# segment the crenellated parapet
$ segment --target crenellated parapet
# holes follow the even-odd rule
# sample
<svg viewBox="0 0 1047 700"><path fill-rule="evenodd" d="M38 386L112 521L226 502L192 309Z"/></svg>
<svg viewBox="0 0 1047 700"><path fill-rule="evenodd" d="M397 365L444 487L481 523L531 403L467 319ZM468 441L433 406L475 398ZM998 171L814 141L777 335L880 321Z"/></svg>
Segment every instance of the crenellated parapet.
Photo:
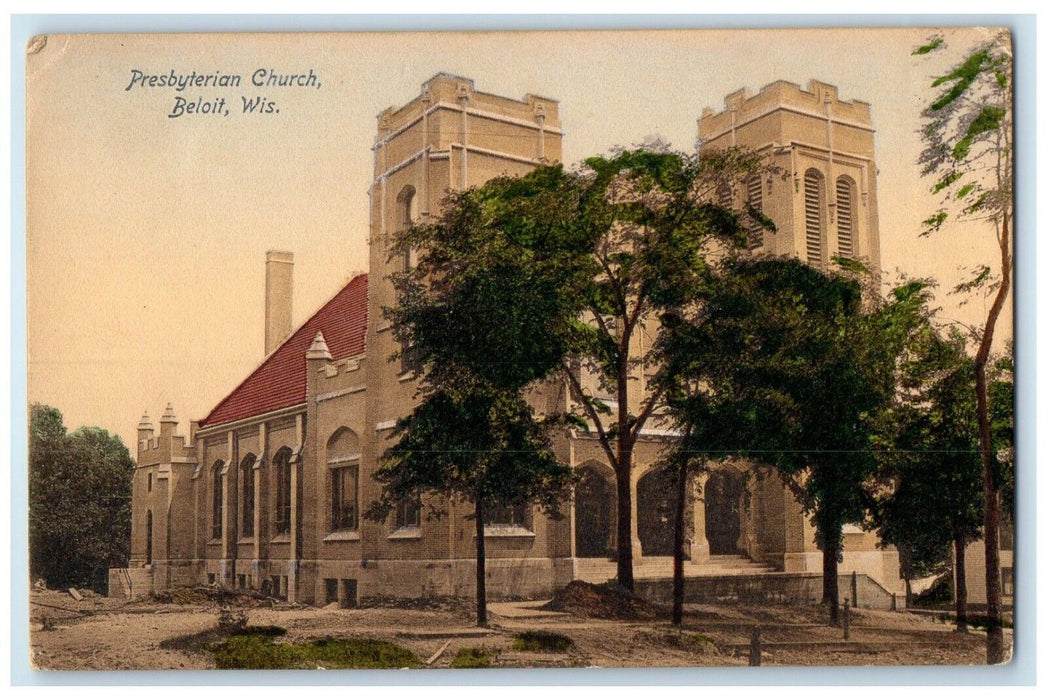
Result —
<svg viewBox="0 0 1047 700"><path fill-rule="evenodd" d="M155 432L147 412L144 414L138 426L138 456L137 463L139 467L150 465L178 462L178 463L195 462L193 442L195 423L190 425L190 434L188 438L177 434L178 420L174 412L172 404L168 403L160 421L160 430L158 436Z"/></svg>
<svg viewBox="0 0 1047 700"><path fill-rule="evenodd" d="M500 122L514 124L535 129L541 127L558 133L560 129L559 100L527 93L519 100L476 90L472 79L446 73L439 73L423 83L420 96L400 107L389 107L378 114L378 132L376 136L376 148L380 147L403 130L418 122L425 116L440 110L465 111L473 112L476 116L492 118ZM439 130L432 130L429 135L438 135Z"/></svg>
<svg viewBox="0 0 1047 700"><path fill-rule="evenodd" d="M704 109L699 120L699 138L703 144L714 141L772 113L778 111L825 121L829 120L861 130L873 132L870 104L859 100L840 100L837 86L811 79L806 90L794 83L786 81L777 81L765 86L753 96L744 88L727 95L724 101L724 109L718 112L709 106Z"/></svg>

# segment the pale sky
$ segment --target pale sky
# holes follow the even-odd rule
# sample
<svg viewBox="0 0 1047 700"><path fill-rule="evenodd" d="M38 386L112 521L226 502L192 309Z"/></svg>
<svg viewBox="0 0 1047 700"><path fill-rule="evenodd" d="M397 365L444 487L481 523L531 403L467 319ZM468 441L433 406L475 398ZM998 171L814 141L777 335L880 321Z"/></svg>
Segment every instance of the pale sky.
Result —
<svg viewBox="0 0 1047 700"><path fill-rule="evenodd" d="M441 71L471 77L477 90L517 98L529 93L559 99L565 163L658 135L681 150L692 150L702 107L723 108L723 96L745 86L751 93L780 78L805 86L812 77L838 86L840 98L871 103L878 171L881 254L884 272L937 277L942 316L980 325L988 305L979 297L964 305L944 292L962 279L957 266L999 262L991 230L970 223L919 239L920 221L936 209L917 167L919 111L927 101L929 80L987 33L979 30L947 30L953 50L941 56L914 58L909 52L932 32L927 29L541 33L54 36L27 61L28 238L27 243L29 401L52 404L63 412L68 428L95 424L118 434L133 448L137 420L146 409L155 423L170 400L186 434L189 419L201 418L260 362L263 356L264 256L270 248L295 252L294 323L300 324L367 263L368 196L377 113L416 98L424 81ZM167 74L240 74L241 88L127 88L134 73ZM178 97L225 97L230 116L167 116ZM254 88L250 76L258 69L318 76L320 87ZM276 101L279 114L242 114L240 95ZM997 333L1008 339L1013 329L1009 309Z"/></svg>

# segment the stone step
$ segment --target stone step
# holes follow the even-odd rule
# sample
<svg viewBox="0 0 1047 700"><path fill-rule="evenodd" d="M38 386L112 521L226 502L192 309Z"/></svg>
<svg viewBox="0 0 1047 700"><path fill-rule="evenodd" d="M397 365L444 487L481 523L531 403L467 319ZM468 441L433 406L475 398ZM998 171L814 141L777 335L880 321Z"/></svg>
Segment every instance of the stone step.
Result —
<svg viewBox="0 0 1047 700"><path fill-rule="evenodd" d="M115 598L128 598L140 595L152 591L153 585L152 567L134 567L132 568L115 568L109 570L109 590L108 597Z"/></svg>
<svg viewBox="0 0 1047 700"><path fill-rule="evenodd" d="M773 566L751 560L743 555L716 555L707 562L698 565L689 561L685 562L684 577L757 575L778 571ZM577 559L575 569L575 576L581 580L597 583L606 581L615 577L617 573L616 562L606 559ZM634 579L658 579L671 578L673 574L673 561L671 557L646 557L634 566Z"/></svg>

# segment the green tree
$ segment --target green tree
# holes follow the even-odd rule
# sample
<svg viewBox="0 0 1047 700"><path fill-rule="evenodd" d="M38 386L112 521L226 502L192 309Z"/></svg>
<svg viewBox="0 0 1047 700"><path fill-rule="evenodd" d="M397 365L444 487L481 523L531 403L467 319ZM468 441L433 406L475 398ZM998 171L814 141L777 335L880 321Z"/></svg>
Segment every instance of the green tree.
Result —
<svg viewBox="0 0 1047 700"><path fill-rule="evenodd" d="M667 309L686 303L701 286L710 254L746 245L746 229L772 226L761 213L750 208L739 211L726 202L750 176L764 176L770 171L755 154L735 149L703 152L701 158L655 148L643 148L585 160L585 168L571 173L558 166L543 167L522 178L492 184L492 225L505 233L506 237L556 267L560 315L555 322L568 331L552 333L568 342L561 364L577 414L596 437L615 475L617 494L617 579L624 588L633 589L632 510L631 486L635 444L647 422L662 403L662 390L653 383L648 391L644 379L658 371L652 348L660 330L659 317Z"/></svg>
<svg viewBox="0 0 1047 700"><path fill-rule="evenodd" d="M550 447L544 426L534 418L531 408L518 393L495 389L489 385L459 379L432 390L409 417L400 421L395 430L396 444L386 451L374 478L383 485L381 498L368 510L368 518L383 521L400 500L421 496L439 496L472 504L476 538L476 583L477 625L486 626L485 517L492 509L534 505L556 518L570 478L570 469L557 460Z"/></svg>
<svg viewBox="0 0 1047 700"><path fill-rule="evenodd" d="M966 631L967 605L965 547L979 535L983 516L982 482L976 423L974 416L975 399L973 362L966 352L964 338L954 333L944 338L927 324L914 346L909 360L901 363L899 389L894 408L885 414L882 436L880 487L874 491L874 517L882 542L898 547L909 600L909 583L912 578L942 571L947 564L951 547L954 554L956 586L956 619L958 631Z"/></svg>
<svg viewBox="0 0 1047 700"><path fill-rule="evenodd" d="M974 360L980 454L983 477L985 553L988 631L987 662L993 664L1005 661L1002 625L1002 586L999 556L1000 495L993 448L987 373L995 330L1011 287L1011 220L1013 208L1013 126L1012 55L1009 32L1002 31L966 53L960 62L932 81L933 99L924 111L922 134L925 148L920 157L924 175L935 180L932 191L942 197L942 207L925 221L926 233L937 231L952 217L965 225L984 226L994 234L1000 253L997 269L987 264L978 267L973 278L956 288L960 291L979 291L992 298L983 328L976 333L978 344ZM940 35L912 52L923 57L946 48Z"/></svg>
<svg viewBox="0 0 1047 700"><path fill-rule="evenodd" d="M35 577L42 577L52 586L89 586L103 591L109 567L126 566L129 554L131 481L134 466L128 451L119 438L102 429L85 427L68 435L59 410L35 403L30 410L29 441L29 520L30 574Z"/></svg>
<svg viewBox="0 0 1047 700"><path fill-rule="evenodd" d="M848 271L824 273L793 259L727 259L702 292L700 304L665 318L666 333L661 346L666 362L666 386L677 387L668 409L686 438L677 448L686 452L680 459L691 461L729 456L748 457L774 467L814 522L818 544L823 553L823 596L834 624L839 610L838 563L842 556L842 526L848 522L863 522L867 505L865 485L877 470L871 425L893 396L893 368L925 297L919 285L897 289L884 305L863 307L861 284Z"/></svg>
<svg viewBox="0 0 1047 700"><path fill-rule="evenodd" d="M485 515L495 509L535 506L555 518L570 481L570 469L555 458L548 439L548 424L557 417L538 418L523 393L557 367L566 348L557 319L567 319L559 310L555 270L517 246L507 245L501 232L490 227L490 191L479 189L450 195L438 220L408 229L395 240L394 256L417 249L419 261L415 269L394 276L399 303L388 312L402 346L408 348L422 367L421 403L394 430L395 444L386 451L374 478L383 485L380 498L367 510L369 519L384 520L399 501L424 495L472 504L476 535L476 593L478 625L487 625L486 586Z"/></svg>

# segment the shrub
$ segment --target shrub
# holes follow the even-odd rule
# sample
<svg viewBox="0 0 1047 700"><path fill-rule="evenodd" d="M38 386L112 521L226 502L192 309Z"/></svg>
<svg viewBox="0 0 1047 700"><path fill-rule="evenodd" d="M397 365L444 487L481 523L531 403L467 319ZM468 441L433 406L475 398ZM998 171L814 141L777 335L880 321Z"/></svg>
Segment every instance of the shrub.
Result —
<svg viewBox="0 0 1047 700"><path fill-rule="evenodd" d="M341 639L330 638L302 643L273 643L273 627L268 634L237 635L210 647L214 655L216 666L220 669L297 669L322 667L345 669L361 669L416 668L422 665L417 656L407 649L385 641L359 638Z"/></svg>
<svg viewBox="0 0 1047 700"><path fill-rule="evenodd" d="M459 650L455 657L450 664L450 668L489 668L494 658L498 654L493 650L488 650L483 647L467 647Z"/></svg>
<svg viewBox="0 0 1047 700"><path fill-rule="evenodd" d="M513 649L524 651L543 652L553 652L562 653L571 647L573 643L569 637L558 633L543 631L526 631L514 636Z"/></svg>

